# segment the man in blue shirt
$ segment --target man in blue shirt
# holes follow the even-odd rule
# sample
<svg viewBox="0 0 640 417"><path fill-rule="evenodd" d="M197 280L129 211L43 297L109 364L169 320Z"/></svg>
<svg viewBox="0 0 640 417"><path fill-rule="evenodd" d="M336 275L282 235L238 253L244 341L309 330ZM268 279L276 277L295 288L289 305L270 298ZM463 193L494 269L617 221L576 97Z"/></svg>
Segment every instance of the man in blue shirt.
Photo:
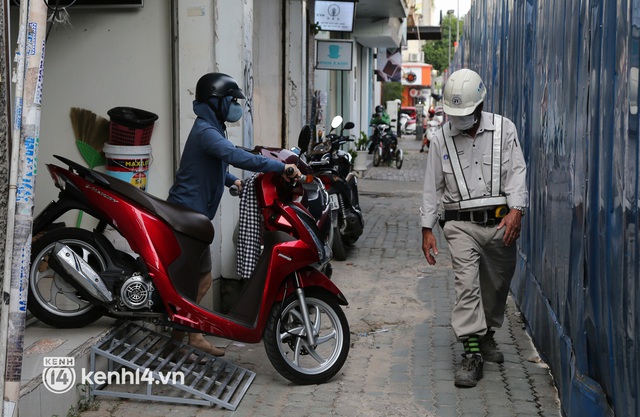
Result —
<svg viewBox="0 0 640 417"><path fill-rule="evenodd" d="M238 148L226 138L226 122L233 123L241 119L244 110L237 100L246 98L235 80L228 75L220 73L208 73L201 77L196 86L196 98L193 105L194 112L197 116L184 148L179 168L176 174L174 183L169 192L168 202L179 204L206 215L211 219L215 216L225 188L235 185L241 190L243 182L228 171L229 165L255 172L280 172L287 181L300 176L300 172L296 166L253 154ZM211 255L208 249L201 259L199 285L196 302L200 302L211 285ZM216 356L223 356L225 351L212 345L199 333L189 333L190 345ZM173 331L173 338L181 341L185 332ZM289 177L285 173L288 168L294 169Z"/></svg>

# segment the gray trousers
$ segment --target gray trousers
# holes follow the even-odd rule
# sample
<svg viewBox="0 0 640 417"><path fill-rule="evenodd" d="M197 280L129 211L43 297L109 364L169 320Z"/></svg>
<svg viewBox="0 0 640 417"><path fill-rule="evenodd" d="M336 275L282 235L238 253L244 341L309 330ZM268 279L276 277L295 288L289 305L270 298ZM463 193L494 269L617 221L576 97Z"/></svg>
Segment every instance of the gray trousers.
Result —
<svg viewBox="0 0 640 417"><path fill-rule="evenodd" d="M497 226L487 227L466 221L447 221L442 229L449 247L455 279L456 300L452 313L451 325L458 340L463 340L472 335L484 336L489 328L499 328L503 325L506 301L511 281L515 270L517 255L516 244L508 247L503 244L504 227L497 231Z"/></svg>

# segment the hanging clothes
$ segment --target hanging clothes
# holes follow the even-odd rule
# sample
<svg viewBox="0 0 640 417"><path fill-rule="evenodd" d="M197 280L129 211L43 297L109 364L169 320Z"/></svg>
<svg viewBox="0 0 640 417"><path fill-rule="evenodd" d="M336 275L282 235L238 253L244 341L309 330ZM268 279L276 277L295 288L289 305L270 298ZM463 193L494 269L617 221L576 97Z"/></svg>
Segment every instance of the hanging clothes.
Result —
<svg viewBox="0 0 640 417"><path fill-rule="evenodd" d="M237 273L244 279L249 279L257 263L261 253L262 233L262 218L258 204L254 181L258 174L256 174L246 180L240 198L239 226L237 244Z"/></svg>

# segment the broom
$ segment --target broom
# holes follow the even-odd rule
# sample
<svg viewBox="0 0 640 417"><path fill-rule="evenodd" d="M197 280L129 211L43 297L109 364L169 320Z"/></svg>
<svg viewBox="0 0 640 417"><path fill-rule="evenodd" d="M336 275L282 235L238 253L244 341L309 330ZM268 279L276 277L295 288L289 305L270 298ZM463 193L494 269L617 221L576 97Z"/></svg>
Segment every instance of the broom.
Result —
<svg viewBox="0 0 640 417"><path fill-rule="evenodd" d="M109 121L89 110L75 107L70 108L70 117L77 147L80 153L88 165L91 169L107 163L103 151L104 144L109 140ZM79 211L76 227L80 227L83 212Z"/></svg>
<svg viewBox="0 0 640 417"><path fill-rule="evenodd" d="M105 159L103 151L103 147L109 138L109 121L89 110L73 107L70 111L71 122L77 146L81 154L91 169L97 166L105 164Z"/></svg>

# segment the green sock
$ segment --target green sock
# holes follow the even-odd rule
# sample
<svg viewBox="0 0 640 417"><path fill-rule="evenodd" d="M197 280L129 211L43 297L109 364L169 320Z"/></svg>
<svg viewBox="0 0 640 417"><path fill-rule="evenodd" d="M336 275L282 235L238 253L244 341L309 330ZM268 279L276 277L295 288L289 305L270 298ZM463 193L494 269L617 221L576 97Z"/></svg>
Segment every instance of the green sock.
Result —
<svg viewBox="0 0 640 417"><path fill-rule="evenodd" d="M479 337L474 335L468 337L468 339L464 340L463 343L465 353L470 354L476 353L480 353L479 341Z"/></svg>

